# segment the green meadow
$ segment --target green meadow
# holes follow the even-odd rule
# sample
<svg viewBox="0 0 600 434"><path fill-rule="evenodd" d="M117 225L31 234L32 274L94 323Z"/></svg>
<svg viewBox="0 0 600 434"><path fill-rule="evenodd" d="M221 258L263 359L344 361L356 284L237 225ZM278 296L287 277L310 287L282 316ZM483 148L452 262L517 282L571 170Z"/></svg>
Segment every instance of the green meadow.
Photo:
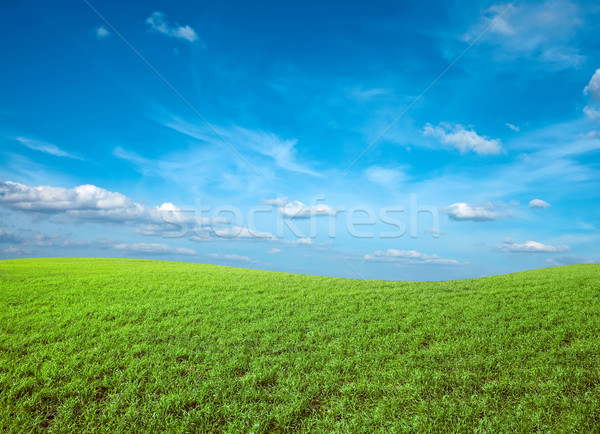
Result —
<svg viewBox="0 0 600 434"><path fill-rule="evenodd" d="M242 432L336 431L343 432L600 432L600 265L572 265L479 279L442 282L369 281L299 275L198 264L125 259L65 258L0 261L0 430L7 432L95 432L99 431Z"/></svg>

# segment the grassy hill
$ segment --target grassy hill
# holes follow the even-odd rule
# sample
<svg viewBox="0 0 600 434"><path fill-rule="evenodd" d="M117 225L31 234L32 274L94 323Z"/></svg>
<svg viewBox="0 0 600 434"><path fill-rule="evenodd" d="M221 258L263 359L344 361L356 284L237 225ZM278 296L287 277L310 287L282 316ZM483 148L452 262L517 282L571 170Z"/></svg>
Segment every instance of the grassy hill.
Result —
<svg viewBox="0 0 600 434"><path fill-rule="evenodd" d="M86 430L169 431L280 431L303 430L348 431L563 431L596 432L600 431L600 265L567 266L472 280L427 283L371 281L318 277L195 264L137 260L64 258L0 261L0 430L17 432L48 429L61 432Z"/></svg>

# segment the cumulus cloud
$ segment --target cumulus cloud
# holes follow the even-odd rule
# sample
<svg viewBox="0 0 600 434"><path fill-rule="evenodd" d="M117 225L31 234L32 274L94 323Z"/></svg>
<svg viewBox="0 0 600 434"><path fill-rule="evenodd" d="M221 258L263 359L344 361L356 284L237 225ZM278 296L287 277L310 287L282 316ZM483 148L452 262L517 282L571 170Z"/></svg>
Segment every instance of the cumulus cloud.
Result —
<svg viewBox="0 0 600 434"><path fill-rule="evenodd" d="M473 152L477 154L487 155L500 154L503 150L500 140L478 135L473 129L467 129L463 126L459 124L452 124L442 122L437 127L430 124L426 124L423 130L424 137L431 137L437 139L440 143L453 146L463 154Z"/></svg>
<svg viewBox="0 0 600 434"><path fill-rule="evenodd" d="M0 205L13 210L22 211L42 215L62 215L71 220L80 222L89 221L104 223L149 223L162 224L166 221L176 224L183 223L190 220L189 214L183 212L170 202L154 207L148 207L134 201L121 193L109 191L93 185L81 185L70 189L61 187L43 186L33 187L18 183L0 180Z"/></svg>
<svg viewBox="0 0 600 434"><path fill-rule="evenodd" d="M592 96L596 100L600 101L600 68L596 70L587 86L584 89L584 94L588 95L588 94Z"/></svg>
<svg viewBox="0 0 600 434"><path fill-rule="evenodd" d="M412 264L427 264L450 265L461 265L458 261L451 259L447 259L441 258L437 255L433 254L427 254L412 250L405 250L389 249L385 251L378 250L371 254L364 255L364 259L371 261L390 262L396 262Z"/></svg>
<svg viewBox="0 0 600 434"><path fill-rule="evenodd" d="M583 112L589 119L594 120L600 120L600 105L596 103L600 103L600 69L597 69L590 80L588 84L584 89L584 95L590 95L592 99L592 104L584 107Z"/></svg>
<svg viewBox="0 0 600 434"><path fill-rule="evenodd" d="M583 109L584 114L590 119L595 121L596 120L600 120L600 109L595 108L591 106L585 106Z"/></svg>
<svg viewBox="0 0 600 434"><path fill-rule="evenodd" d="M335 215L335 211L329 206L324 204L306 205L301 202L297 201L293 201L280 208L279 209L281 215L285 218L309 218L313 216L326 215Z"/></svg>
<svg viewBox="0 0 600 434"><path fill-rule="evenodd" d="M110 37L110 33L104 26L100 26L95 29L95 34L98 40L102 40L107 38L109 35Z"/></svg>
<svg viewBox="0 0 600 434"><path fill-rule="evenodd" d="M164 13L155 11L147 18L146 22L152 30L153 30L171 37L186 40L192 43L199 39L196 33L189 25L182 26L178 24L172 25L168 22Z"/></svg>
<svg viewBox="0 0 600 434"><path fill-rule="evenodd" d="M442 212L444 212L448 215L450 219L458 221L489 221L498 219L507 216L507 214L503 214L495 210L494 206L491 204L487 204L484 206L473 206L466 203L455 203L442 209Z"/></svg>
<svg viewBox="0 0 600 434"><path fill-rule="evenodd" d="M70 158L74 159L83 160L82 158L71 154L59 148L55 145L48 143L24 137L17 137L16 140L22 145L34 150L56 156Z"/></svg>
<svg viewBox="0 0 600 434"><path fill-rule="evenodd" d="M282 198L268 199L261 200L263 204L275 206L278 208L279 212L282 217L291 219L296 218L300 219L309 218L313 216L326 215L335 215L335 210L328 205L323 204L307 205L299 201L291 201L286 197Z"/></svg>
<svg viewBox="0 0 600 434"><path fill-rule="evenodd" d="M498 246L498 250L507 252L516 253L553 253L566 252L570 250L569 246L564 245L554 246L550 245L546 245L535 241L527 241L524 243L518 243L511 239L507 238L502 241L502 245Z"/></svg>
<svg viewBox="0 0 600 434"><path fill-rule="evenodd" d="M131 253L154 254L170 254L193 255L197 255L197 252L191 249L174 247L165 244L151 243L135 243L131 244L123 243L118 243L113 246L114 249L124 252Z"/></svg>
<svg viewBox="0 0 600 434"><path fill-rule="evenodd" d="M547 202L543 200L539 199L534 199L529 202L529 206L532 208L545 208L550 207L550 204Z"/></svg>

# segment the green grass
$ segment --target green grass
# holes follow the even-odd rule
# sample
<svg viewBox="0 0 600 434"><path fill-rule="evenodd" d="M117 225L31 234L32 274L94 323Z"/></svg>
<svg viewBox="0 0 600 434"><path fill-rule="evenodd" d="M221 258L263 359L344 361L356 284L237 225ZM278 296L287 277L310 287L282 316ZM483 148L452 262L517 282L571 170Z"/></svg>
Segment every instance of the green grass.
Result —
<svg viewBox="0 0 600 434"><path fill-rule="evenodd" d="M308 276L194 264L138 260L62 258L0 261L0 431L199 431L256 432L301 430L375 432L379 431L510 432L600 432L600 265L567 266L472 280L427 283L368 281Z"/></svg>

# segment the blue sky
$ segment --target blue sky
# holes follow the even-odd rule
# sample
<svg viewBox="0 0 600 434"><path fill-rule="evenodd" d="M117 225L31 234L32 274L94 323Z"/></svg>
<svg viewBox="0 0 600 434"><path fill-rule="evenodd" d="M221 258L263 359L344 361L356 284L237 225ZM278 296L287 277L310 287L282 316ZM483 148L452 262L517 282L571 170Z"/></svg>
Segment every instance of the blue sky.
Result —
<svg viewBox="0 0 600 434"><path fill-rule="evenodd" d="M1 96L0 103L0 258L43 256L100 256L149 258L209 263L303 273L373 279L430 280L476 277L562 264L600 261L600 29L600 6L595 2L556 1L505 3L483 2L214 2L4 2L0 7Z"/></svg>

